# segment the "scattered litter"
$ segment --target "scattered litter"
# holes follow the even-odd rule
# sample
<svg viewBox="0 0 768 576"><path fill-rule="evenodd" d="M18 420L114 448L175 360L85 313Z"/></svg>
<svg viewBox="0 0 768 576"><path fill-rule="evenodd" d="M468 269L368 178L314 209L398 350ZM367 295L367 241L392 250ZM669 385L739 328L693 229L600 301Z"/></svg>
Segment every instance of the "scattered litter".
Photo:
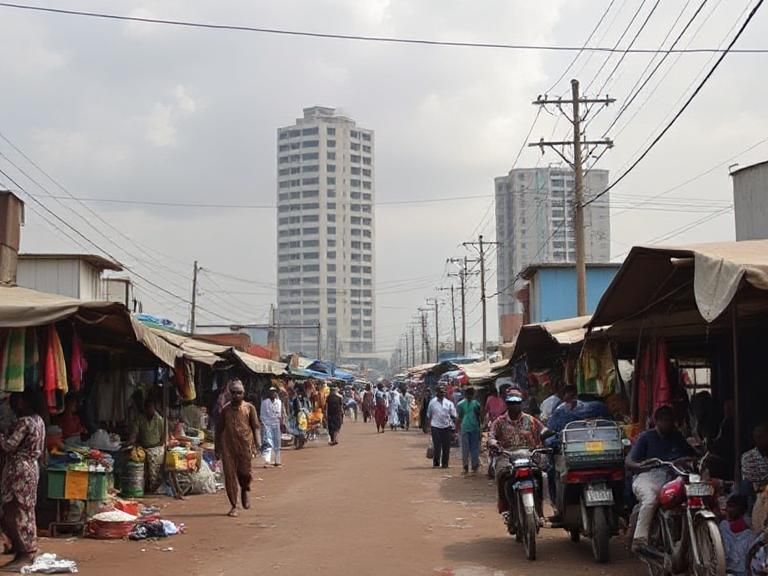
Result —
<svg viewBox="0 0 768 576"><path fill-rule="evenodd" d="M49 553L45 553L36 557L34 563L30 565L21 568L21 574L41 573L45 574L78 573L77 563L70 560L59 559L56 554Z"/></svg>
<svg viewBox="0 0 768 576"><path fill-rule="evenodd" d="M163 553L164 552L173 552L174 550L174 548L172 547L162 548Z"/></svg>

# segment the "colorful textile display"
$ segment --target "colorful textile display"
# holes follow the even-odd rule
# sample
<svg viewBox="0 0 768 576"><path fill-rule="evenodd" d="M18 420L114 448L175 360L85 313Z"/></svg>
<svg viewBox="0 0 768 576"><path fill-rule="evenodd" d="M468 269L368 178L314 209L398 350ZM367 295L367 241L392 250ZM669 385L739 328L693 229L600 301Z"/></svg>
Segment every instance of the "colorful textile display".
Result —
<svg viewBox="0 0 768 576"><path fill-rule="evenodd" d="M644 423L660 406L672 406L673 394L672 384L669 379L669 363L666 343L662 340L654 340L647 343L640 357L639 368L636 373L638 421Z"/></svg>
<svg viewBox="0 0 768 576"><path fill-rule="evenodd" d="M196 396L195 379L195 371L193 363L180 359L176 359L175 366L174 379L180 395L183 400L190 401L195 400Z"/></svg>
<svg viewBox="0 0 768 576"><path fill-rule="evenodd" d="M23 392L24 388L25 360L25 352L26 328L14 328L9 330L4 343L4 347L2 355L2 363L0 371L0 389L7 392Z"/></svg>
<svg viewBox="0 0 768 576"><path fill-rule="evenodd" d="M50 413L58 413L62 411L64 404L63 400L68 390L66 363L61 341L54 325L48 327L48 335L46 349L44 384L44 389L47 406Z"/></svg>
<svg viewBox="0 0 768 576"><path fill-rule="evenodd" d="M39 388L40 384L40 355L38 345L38 340L36 328L28 328L26 333L25 352L25 364L24 381L25 389L28 387L35 388Z"/></svg>
<svg viewBox="0 0 768 576"><path fill-rule="evenodd" d="M71 386L74 391L79 391L83 381L83 377L87 367L87 362L83 354L80 340L76 332L73 329L72 338L72 344L70 368L71 382Z"/></svg>
<svg viewBox="0 0 768 576"><path fill-rule="evenodd" d="M577 373L577 385L579 394L591 394L601 396L606 396L615 392L616 384L616 369L610 342L599 340L586 342L580 356Z"/></svg>

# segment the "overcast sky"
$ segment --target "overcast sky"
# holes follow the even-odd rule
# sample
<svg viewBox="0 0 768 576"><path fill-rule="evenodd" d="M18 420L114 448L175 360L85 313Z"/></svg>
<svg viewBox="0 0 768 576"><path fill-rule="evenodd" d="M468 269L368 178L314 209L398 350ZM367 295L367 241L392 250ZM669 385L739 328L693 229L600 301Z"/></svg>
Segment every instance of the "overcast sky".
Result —
<svg viewBox="0 0 768 576"><path fill-rule="evenodd" d="M95 243L174 295L188 299L193 259L209 270L201 275L201 320L266 320L275 285L275 128L292 123L308 105L336 106L376 133L376 196L379 203L475 196L480 198L416 204L381 204L377 208L378 349L390 351L418 306L448 283L446 259L465 255L461 243L482 234L494 239L493 178L509 171L537 111L530 102L558 79L575 54L368 43L182 28L0 9L0 131L75 196L87 198L254 205L265 208L214 209L97 203L87 204L104 222L72 200L43 199L45 195L65 196L4 141L0 141L0 168ZM674 128L635 171L613 191L612 254L618 259L632 246L679 232L668 244L734 239L733 215L722 211L732 199L727 164L748 164L768 157L768 144L758 146L707 175L670 192L640 209L636 204L692 178L767 138L765 117L767 55L732 54ZM257 2L183 0L106 2L59 0L54 6L132 15L323 32L485 42L582 45L610 1L448 0L261 0ZM638 155L712 61L711 54L671 56L609 134L617 143L597 164L615 176ZM611 78L607 77L620 58L615 55L596 77L606 55L581 56L554 93L564 93L573 74L594 92L603 86L619 101L596 116L587 136L600 138L653 56L628 55ZM709 0L679 46L715 47L731 36L756 0ZM99 251L79 238L80 246L46 223L39 212L51 218L27 197L29 208L22 246L23 251ZM671 29L673 39L701 2L681 0L660 5L637 40L636 47L657 48ZM626 46L655 3L641 0L616 0L591 44L613 47L639 7L643 9L619 46ZM188 317L188 304L136 278L146 308L182 322ZM768 11L758 14L737 47L761 47L768 32ZM567 124L544 111L531 137L567 137ZM480 338L478 291L468 297L470 336ZM525 150L518 167L559 161L555 154ZM495 302L489 308L489 335L497 335ZM490 258L489 292L495 292L495 258ZM20 169L46 187L38 188ZM0 174L0 184L16 188Z"/></svg>

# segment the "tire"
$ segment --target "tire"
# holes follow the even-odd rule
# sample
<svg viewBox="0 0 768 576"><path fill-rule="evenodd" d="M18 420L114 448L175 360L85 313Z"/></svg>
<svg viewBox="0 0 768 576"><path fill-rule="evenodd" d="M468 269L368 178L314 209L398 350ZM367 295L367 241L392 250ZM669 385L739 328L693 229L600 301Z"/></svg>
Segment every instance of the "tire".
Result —
<svg viewBox="0 0 768 576"><path fill-rule="evenodd" d="M580 533L579 529L574 529L569 531L569 535L570 539L571 542L577 544L580 542Z"/></svg>
<svg viewBox="0 0 768 576"><path fill-rule="evenodd" d="M726 565L725 554L721 536L717 525L715 521L710 519L695 521L694 532L702 563L698 566L694 566L691 572L697 576L726 576Z"/></svg>
<svg viewBox="0 0 768 576"><path fill-rule="evenodd" d="M747 557L746 566L747 570L746 572L747 576L764 576L765 572L761 570L757 571L753 570L753 562L757 553L766 545L762 537L761 537L751 546L748 552Z"/></svg>
<svg viewBox="0 0 768 576"><path fill-rule="evenodd" d="M607 516L608 512L605 507L595 507L592 512L592 530L591 543L594 559L599 563L607 563L610 559L610 550L609 546L611 531Z"/></svg>
<svg viewBox="0 0 768 576"><path fill-rule="evenodd" d="M525 513L523 530L524 534L523 540L526 556L529 561L534 561L536 558L536 544L537 524L537 520L535 512L529 512Z"/></svg>

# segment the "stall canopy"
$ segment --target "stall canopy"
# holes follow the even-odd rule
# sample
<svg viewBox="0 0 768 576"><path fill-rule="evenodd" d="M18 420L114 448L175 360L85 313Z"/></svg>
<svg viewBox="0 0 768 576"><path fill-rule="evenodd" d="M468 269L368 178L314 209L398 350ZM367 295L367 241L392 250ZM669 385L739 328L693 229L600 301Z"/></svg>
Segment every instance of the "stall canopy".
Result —
<svg viewBox="0 0 768 576"><path fill-rule="evenodd" d="M739 315L743 317L766 312L768 305L765 293L768 288L768 240L716 243L664 248L634 247L599 303L590 323L590 327L613 325L608 333L616 336L624 330L636 333L640 321L643 328L663 327L668 335L688 333L698 330L713 328L734 299L739 293Z"/></svg>
<svg viewBox="0 0 768 576"><path fill-rule="evenodd" d="M0 328L17 328L39 326L50 324L78 315L86 319L94 319L111 317L114 323L125 329L130 327L130 316L128 310L122 304L110 302L89 302L14 286L6 286L0 285Z"/></svg>
<svg viewBox="0 0 768 576"><path fill-rule="evenodd" d="M535 366L561 353L563 349L575 345L579 345L583 342L591 315L548 322L524 325L519 332L510 360L515 361L525 356L529 361L529 365Z"/></svg>

